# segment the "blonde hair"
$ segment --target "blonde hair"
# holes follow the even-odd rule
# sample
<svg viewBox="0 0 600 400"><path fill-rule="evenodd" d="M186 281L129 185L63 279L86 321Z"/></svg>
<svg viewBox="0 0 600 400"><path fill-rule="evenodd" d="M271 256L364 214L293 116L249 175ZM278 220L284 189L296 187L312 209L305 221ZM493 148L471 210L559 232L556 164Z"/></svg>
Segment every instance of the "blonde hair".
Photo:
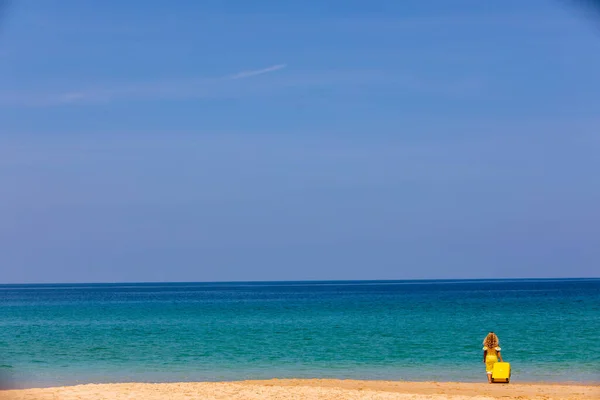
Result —
<svg viewBox="0 0 600 400"><path fill-rule="evenodd" d="M499 346L499 341L498 337L494 332L490 332L485 338L483 342L483 346L490 348L494 348Z"/></svg>

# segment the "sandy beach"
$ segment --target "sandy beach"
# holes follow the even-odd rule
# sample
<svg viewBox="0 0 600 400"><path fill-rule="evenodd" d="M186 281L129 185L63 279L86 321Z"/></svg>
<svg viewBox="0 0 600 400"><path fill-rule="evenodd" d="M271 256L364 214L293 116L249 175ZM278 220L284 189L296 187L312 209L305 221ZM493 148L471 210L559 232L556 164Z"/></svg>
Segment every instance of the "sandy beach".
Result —
<svg viewBox="0 0 600 400"><path fill-rule="evenodd" d="M66 400L85 399L95 400L104 399L186 400L191 399L349 399L385 399L440 400L446 399L459 400L514 399L600 399L600 385L534 384L513 383L506 385L479 383L367 381L318 379L300 380L293 379L281 380L275 379L264 381L175 383L141 383L93 384L65 387L0 391L0 400L51 400L62 399Z"/></svg>

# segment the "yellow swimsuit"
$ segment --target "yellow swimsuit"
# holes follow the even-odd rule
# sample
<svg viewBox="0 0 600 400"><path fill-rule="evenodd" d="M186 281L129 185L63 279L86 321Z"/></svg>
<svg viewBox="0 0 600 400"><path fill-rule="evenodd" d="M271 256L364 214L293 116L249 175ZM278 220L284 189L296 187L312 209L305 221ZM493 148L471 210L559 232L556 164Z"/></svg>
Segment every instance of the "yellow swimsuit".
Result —
<svg viewBox="0 0 600 400"><path fill-rule="evenodd" d="M494 364L498 361L497 353L501 351L500 347L491 348L485 347L483 347L483 351L487 351L485 362L486 364L486 370L487 374L491 374L493 369Z"/></svg>

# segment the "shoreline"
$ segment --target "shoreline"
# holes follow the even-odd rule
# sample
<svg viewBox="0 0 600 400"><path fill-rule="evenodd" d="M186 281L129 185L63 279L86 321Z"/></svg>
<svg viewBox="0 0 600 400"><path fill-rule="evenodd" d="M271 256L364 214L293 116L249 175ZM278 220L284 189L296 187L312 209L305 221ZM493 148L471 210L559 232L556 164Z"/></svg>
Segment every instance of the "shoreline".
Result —
<svg viewBox="0 0 600 400"><path fill-rule="evenodd" d="M323 382L327 385L335 383L342 385L363 383L376 384L390 384L401 385L405 384L416 385L446 385L450 384L465 385L490 385L483 379L477 381L469 380L460 381L448 380L438 380L400 379L396 380L371 378L360 379L362 378L310 377L286 377L280 378L275 377L271 378L241 379L203 380L153 380L77 381L71 383L53 384L46 384L16 385L0 380L0 393L8 391L41 390L49 389L70 388L93 385L158 385L208 384L261 384L270 385L274 383L284 386L303 383L307 385L313 385L318 382ZM600 387L600 381L535 381L517 380L513 378L509 385L514 386L569 386L592 387ZM491 386L506 386L506 384L498 383Z"/></svg>
<svg viewBox="0 0 600 400"><path fill-rule="evenodd" d="M169 398L175 400L194 399L276 399L289 398L318 399L387 399L482 400L502 398L537 399L560 399L583 400L600 398L600 383L592 384L549 382L497 384L456 382L422 382L324 379L271 379L267 380L255 380L212 382L136 383L84 384L72 386L24 389L0 390L0 399L20 400L47 399L128 399L133 398L156 399Z"/></svg>

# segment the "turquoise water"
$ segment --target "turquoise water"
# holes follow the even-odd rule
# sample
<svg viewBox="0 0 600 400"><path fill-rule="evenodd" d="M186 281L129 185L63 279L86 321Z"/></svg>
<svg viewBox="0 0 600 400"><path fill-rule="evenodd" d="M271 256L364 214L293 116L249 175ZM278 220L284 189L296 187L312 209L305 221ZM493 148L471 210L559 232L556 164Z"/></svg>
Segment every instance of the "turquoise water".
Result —
<svg viewBox="0 0 600 400"><path fill-rule="evenodd" d="M600 279L580 279L575 280L445 281L309 282L52 285L0 285L0 371L14 384L22 386L41 386L91 382L145 381L229 380L280 377L320 377L372 379L485 381L481 341L490 329L500 336L504 359L513 363L513 381L600 381Z"/></svg>

